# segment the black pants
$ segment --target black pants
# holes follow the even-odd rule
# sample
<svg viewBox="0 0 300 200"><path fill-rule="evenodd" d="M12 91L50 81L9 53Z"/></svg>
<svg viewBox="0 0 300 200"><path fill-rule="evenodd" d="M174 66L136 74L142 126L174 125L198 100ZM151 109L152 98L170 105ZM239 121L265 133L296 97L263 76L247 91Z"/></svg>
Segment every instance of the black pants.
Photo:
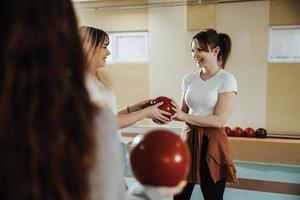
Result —
<svg viewBox="0 0 300 200"><path fill-rule="evenodd" d="M201 185L200 185L203 196L205 200L223 200L223 196L225 188L225 179L220 180L215 183L214 182L210 174L209 168L205 158L206 158L207 150L208 140L206 136L203 136L203 141L201 149L202 153L201 154L201 169L200 173L201 179ZM195 184L193 183L188 183L184 188L182 192L174 197L174 200L189 200L192 194Z"/></svg>

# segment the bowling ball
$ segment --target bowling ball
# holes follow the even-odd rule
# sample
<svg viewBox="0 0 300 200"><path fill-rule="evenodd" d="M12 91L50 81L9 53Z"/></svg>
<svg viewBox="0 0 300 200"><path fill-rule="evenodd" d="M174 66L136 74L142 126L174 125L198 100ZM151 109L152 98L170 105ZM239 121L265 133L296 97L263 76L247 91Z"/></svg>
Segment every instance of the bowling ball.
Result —
<svg viewBox="0 0 300 200"><path fill-rule="evenodd" d="M243 136L243 130L239 127L235 127L232 131L232 135L235 136L239 137Z"/></svg>
<svg viewBox="0 0 300 200"><path fill-rule="evenodd" d="M130 154L130 160L132 168L133 173L137 180L141 183L145 185L164 186L176 186L180 181L185 180L189 170L190 164L190 155L189 150L186 144L181 140L179 136L172 132L168 130L162 129L155 129L145 134L137 136L133 141L133 146L132 150Z"/></svg>
<svg viewBox="0 0 300 200"><path fill-rule="evenodd" d="M249 127L243 130L245 131L243 132L244 136L249 137L254 137L255 135L255 130L252 128Z"/></svg>
<svg viewBox="0 0 300 200"><path fill-rule="evenodd" d="M258 128L255 132L256 137L263 138L265 138L267 135L267 131L263 128Z"/></svg>
<svg viewBox="0 0 300 200"><path fill-rule="evenodd" d="M230 127L224 127L224 130L227 136L231 136L231 132L232 132Z"/></svg>
<svg viewBox="0 0 300 200"><path fill-rule="evenodd" d="M158 96L160 97L157 97L153 100L149 102L143 106L142 107L142 108L146 108L146 107L154 105L158 103L162 102L164 103L160 106L158 108L165 111L169 112L171 115L171 116L167 115L164 115L170 119L172 115L176 114L175 113L175 112L172 108L174 107L171 102L171 99L167 97L163 96Z"/></svg>

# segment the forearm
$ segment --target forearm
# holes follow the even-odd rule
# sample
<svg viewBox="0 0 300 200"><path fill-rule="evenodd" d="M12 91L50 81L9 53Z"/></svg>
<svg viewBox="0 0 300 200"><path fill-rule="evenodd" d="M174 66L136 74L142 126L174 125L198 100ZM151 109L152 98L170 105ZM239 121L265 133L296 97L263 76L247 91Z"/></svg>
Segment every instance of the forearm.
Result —
<svg viewBox="0 0 300 200"><path fill-rule="evenodd" d="M187 123L198 126L205 127L211 127L218 128L223 127L224 123L225 125L225 120L220 117L216 115L204 116L199 116L193 115L186 113L184 113L182 118L181 120Z"/></svg>
<svg viewBox="0 0 300 200"><path fill-rule="evenodd" d="M138 103L136 104L130 105L126 107L121 110L118 111L118 115L128 114L134 112L138 111L142 109L141 105L140 104L142 103Z"/></svg>
<svg viewBox="0 0 300 200"><path fill-rule="evenodd" d="M129 126L147 117L147 114L145 110L142 110L138 111L131 113L118 114L117 117L117 122L118 128L124 128Z"/></svg>

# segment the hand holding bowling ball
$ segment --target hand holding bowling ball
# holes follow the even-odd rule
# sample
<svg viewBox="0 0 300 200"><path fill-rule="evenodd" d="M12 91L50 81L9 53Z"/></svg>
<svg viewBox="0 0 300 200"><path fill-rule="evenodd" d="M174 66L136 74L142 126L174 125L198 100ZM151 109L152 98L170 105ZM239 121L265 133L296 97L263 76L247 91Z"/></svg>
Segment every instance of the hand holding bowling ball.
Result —
<svg viewBox="0 0 300 200"><path fill-rule="evenodd" d="M231 128L226 126L225 128L224 126L224 130L227 136L231 136L232 135L231 131L232 132Z"/></svg>
<svg viewBox="0 0 300 200"><path fill-rule="evenodd" d="M158 108L171 114L172 115L164 115L167 117L170 119L171 119L171 116L175 114L175 111L173 109L172 100L169 98L164 96L161 96L157 97L151 101L150 101L143 106L143 108L144 108L154 105L158 103L163 102L163 104L158 107Z"/></svg>
<svg viewBox="0 0 300 200"><path fill-rule="evenodd" d="M243 130L245 131L243 132L244 136L249 137L254 137L255 135L255 130L252 128L249 127Z"/></svg>
<svg viewBox="0 0 300 200"><path fill-rule="evenodd" d="M239 127L235 127L232 131L232 135L234 136L241 137L243 136L243 130Z"/></svg>
<svg viewBox="0 0 300 200"><path fill-rule="evenodd" d="M256 137L263 138L265 138L267 135L267 131L263 128L258 128L255 132Z"/></svg>
<svg viewBox="0 0 300 200"><path fill-rule="evenodd" d="M161 129L157 129L149 132L134 139L133 144L133 148L130 155L130 160L133 172L136 178L140 183L145 185L162 186L177 186L180 182L186 178L189 169L190 163L190 154L187 145L183 143L179 136L172 132L167 130Z"/></svg>

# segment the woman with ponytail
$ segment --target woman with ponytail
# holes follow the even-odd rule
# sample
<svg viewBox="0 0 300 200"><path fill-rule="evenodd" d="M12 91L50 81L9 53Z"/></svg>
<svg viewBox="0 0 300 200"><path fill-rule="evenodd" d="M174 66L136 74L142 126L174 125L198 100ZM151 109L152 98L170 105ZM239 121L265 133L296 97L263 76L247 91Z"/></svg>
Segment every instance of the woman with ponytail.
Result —
<svg viewBox="0 0 300 200"><path fill-rule="evenodd" d="M201 31L194 36L191 43L193 59L199 67L198 71L187 74L183 79L182 88L182 100L181 107L174 103L176 113L173 117L173 119L185 122L186 125L182 133L182 139L187 142L191 152L192 160L190 171L187 180L188 183L182 192L174 197L175 200L185 200L190 199L195 184L200 184L202 193L205 200L222 200L226 181L233 182L237 182L236 171L233 162L228 140L223 127L229 118L234 106L237 93L237 82L233 75L232 75L224 69L231 50L231 39L226 33L217 33L213 28Z"/></svg>

